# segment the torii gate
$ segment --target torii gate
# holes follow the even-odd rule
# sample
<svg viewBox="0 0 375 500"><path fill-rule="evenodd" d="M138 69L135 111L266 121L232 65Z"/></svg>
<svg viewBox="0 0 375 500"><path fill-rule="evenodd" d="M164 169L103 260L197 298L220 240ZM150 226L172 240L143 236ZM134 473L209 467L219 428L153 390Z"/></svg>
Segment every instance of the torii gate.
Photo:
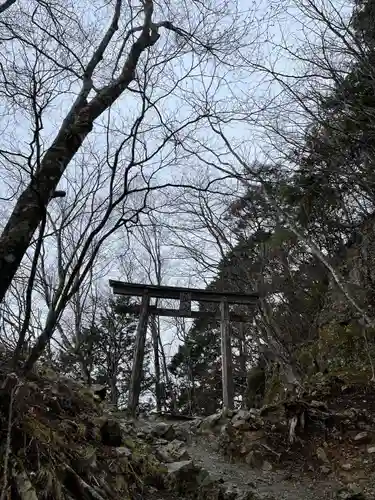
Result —
<svg viewBox="0 0 375 500"><path fill-rule="evenodd" d="M260 296L255 293L242 294L233 292L217 292L208 290L180 287L139 284L110 280L109 282L114 294L128 296L138 296L143 298L140 306L124 306L122 312L138 313L140 316L136 334L136 341L129 392L128 404L131 415L135 416L139 401L141 385L141 379L148 320L150 314L162 316L198 318L216 318L221 320L222 385L223 389L223 407L229 409L233 409L234 403L234 394L230 326L230 321L244 322L249 318L245 315L237 315L229 311L229 304L235 304L255 306ZM150 306L150 298L176 299L180 301L180 309L169 309ZM220 303L220 311L191 311L191 301L204 302Z"/></svg>

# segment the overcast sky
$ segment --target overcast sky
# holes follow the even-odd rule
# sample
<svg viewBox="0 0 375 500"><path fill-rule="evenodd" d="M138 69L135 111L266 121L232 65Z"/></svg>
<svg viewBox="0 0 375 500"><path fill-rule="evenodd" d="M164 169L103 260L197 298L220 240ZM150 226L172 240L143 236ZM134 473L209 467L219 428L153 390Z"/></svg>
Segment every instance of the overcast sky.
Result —
<svg viewBox="0 0 375 500"><path fill-rule="evenodd" d="M148 77L148 98L158 102L158 109L151 106L139 130L142 140L136 144L136 157L142 164L131 169L133 189L142 182L139 172L141 167L143 178L153 177L152 182L162 184L166 182L202 185L210 179L224 174L214 168L218 155L236 170L238 166L204 121L189 125L176 136L181 145L171 141L156 153L166 132L165 124L174 129L202 110L205 98L224 117L230 115L232 119L224 129L235 150L250 162L254 160L276 161L281 153L264 126L277 116L278 126L289 127L304 120L299 107L291 103L287 113L278 114L278 106L286 102L280 96L283 88L264 68L271 68L285 75L285 81L296 83L294 77L304 71L304 61L295 57L307 52L320 42L320 27L300 11L301 1L238 0L231 2L231 9L218 25L212 24L212 36L228 28L234 20L243 32L243 47L237 47L231 64L222 65L212 58L203 58L199 64L199 55L188 53L161 66L155 65ZM0 227L4 226L20 191L30 178L30 170L27 162L30 152L35 153L33 139L34 117L30 110L30 102L23 94L30 90L29 72L39 75L45 95L53 96L53 101L44 113L41 133L42 149L48 148L74 98L78 87L72 71L79 67L77 59L85 60L105 29L112 14L113 2L108 2L104 8L101 1L72 3L68 0L63 0L67 13L70 8L82 13L81 22L89 36L75 39L80 32L74 23L66 23L65 42L70 49L60 50L51 39L44 47L44 33L37 34L37 43L50 55L37 57L32 47L25 48L14 40L4 41L12 28L33 40L32 27L23 23L24 11L31 13L35 6L32 0L18 0L7 18L14 28L1 26L0 34L4 34L0 59L4 71L18 69L13 77L19 90L13 99L0 95L1 128L0 143L0 173L2 178L0 208ZM109 111L99 119L80 152L68 167L61 185L67 192L66 199L54 201L48 206L51 216L58 219L62 209L76 198L78 219L66 228L66 252L74 252L74 244L92 207L98 209L108 196L108 178L117 148L133 125L143 106L134 84ZM176 230L163 229L161 246L165 265L164 283L188 286L205 286L212 273L190 258L188 253L177 247L179 228L188 243L207 254L213 264L219 260L220 254L210 235L198 229L199 223L190 210L194 206L195 198L174 187L153 196L158 218ZM98 259L98 267L104 267L99 286L108 291L108 279L126 279L128 247L139 256L143 251L128 231L120 230L107 240ZM93 83L99 87L110 83L116 55L123 40L115 38ZM226 203L240 192L237 184L225 180L216 184L217 194L211 197L219 218ZM191 23L198 19L193 0L182 1L170 20L185 29L187 12ZM56 241L51 237L46 244L48 250L44 256L52 281L56 279ZM115 185L120 189L132 150L131 143L122 150ZM169 32L161 31L161 37L151 54L155 61L161 61L164 49L172 46ZM327 0L318 0L330 12L337 8L337 15L347 16L351 9L351 3L340 0L331 5ZM131 281L138 281L146 277L139 265L132 262ZM126 209L129 213L142 202L138 193L128 197ZM84 191L92 190L80 207L77 186ZM163 320L165 340L170 340L174 333ZM224 4L221 0L210 0L217 7ZM184 200L185 213L178 206ZM119 31L127 29L123 20ZM41 306L41 315L45 314L45 306ZM231 56L225 55L228 64Z"/></svg>

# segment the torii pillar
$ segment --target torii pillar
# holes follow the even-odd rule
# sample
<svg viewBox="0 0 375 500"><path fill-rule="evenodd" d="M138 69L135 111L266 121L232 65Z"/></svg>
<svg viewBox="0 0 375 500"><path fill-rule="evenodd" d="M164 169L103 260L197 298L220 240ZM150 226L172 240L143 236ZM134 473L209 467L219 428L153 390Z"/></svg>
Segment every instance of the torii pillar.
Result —
<svg viewBox="0 0 375 500"><path fill-rule="evenodd" d="M150 298L148 292L143 292L140 314L136 335L134 356L133 361L133 365L129 387L128 404L128 408L131 416L135 418L136 414L141 390L142 372L147 331Z"/></svg>

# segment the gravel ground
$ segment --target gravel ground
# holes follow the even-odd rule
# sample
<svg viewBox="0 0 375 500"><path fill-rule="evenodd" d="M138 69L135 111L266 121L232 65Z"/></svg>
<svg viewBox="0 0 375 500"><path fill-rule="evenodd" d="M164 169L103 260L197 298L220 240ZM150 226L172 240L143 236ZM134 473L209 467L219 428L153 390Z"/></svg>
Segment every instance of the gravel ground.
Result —
<svg viewBox="0 0 375 500"><path fill-rule="evenodd" d="M194 461L211 473L213 477L218 478L241 489L252 488L266 497L269 495L277 500L323 500L336 498L335 493L340 485L333 481L325 481L319 480L315 481L308 477L300 474L294 476L281 471L273 472L266 472L255 470L244 464L230 463L213 448L209 441L203 438L199 438L190 445L188 451Z"/></svg>

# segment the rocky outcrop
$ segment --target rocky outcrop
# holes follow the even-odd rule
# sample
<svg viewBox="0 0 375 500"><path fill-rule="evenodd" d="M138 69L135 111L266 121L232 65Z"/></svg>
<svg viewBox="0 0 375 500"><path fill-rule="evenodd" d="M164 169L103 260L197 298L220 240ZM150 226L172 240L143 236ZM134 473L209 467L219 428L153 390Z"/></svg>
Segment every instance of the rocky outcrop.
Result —
<svg viewBox="0 0 375 500"><path fill-rule="evenodd" d="M249 411L242 410L217 414L204 419L197 431L216 440L218 447L229 460L245 463L251 468L263 473L280 470L292 472L298 470L300 474L306 474L316 478L333 478L344 484L336 498L371 498L374 494L374 485L369 486L366 494L366 486L357 486L366 482L375 469L375 418L369 410L360 408L332 409L323 401L295 399L264 407L260 410L253 409ZM361 492L362 497L352 492L353 488Z"/></svg>
<svg viewBox="0 0 375 500"><path fill-rule="evenodd" d="M375 251L375 214L365 220L356 230L351 240L339 256L337 256L333 264L343 278L349 291L361 307L368 308L374 310L375 303L374 299L375 269L374 265ZM346 324L354 320L358 317L358 313L349 303L335 284L333 278L331 278L325 306L318 319L319 326L323 326L332 322Z"/></svg>
<svg viewBox="0 0 375 500"><path fill-rule="evenodd" d="M204 491L204 496L208 498L260 498L311 500L315 498L326 499L370 499L374 497L375 485L368 481L375 469L375 464L369 457L373 454L375 425L370 412L356 408L340 410L331 408L324 401L310 400L294 400L247 411L243 410L222 412L190 423L190 433L187 441L167 440L160 436L153 444L154 453L165 463L171 476L175 476L177 483L192 495L197 491ZM151 436L162 427L158 422L143 421L136 424L138 428L143 427L143 432ZM171 424L176 432L180 424L176 422ZM202 490L202 484L210 488ZM263 486L265 480L270 486ZM167 427L163 427L168 436Z"/></svg>
<svg viewBox="0 0 375 500"><path fill-rule="evenodd" d="M300 482L328 482L331 488L329 498L346 499L369 499L375 496L375 484L368 482L375 470L375 416L366 407L371 399L371 392L367 386L367 399L364 406L362 397L356 402L347 386L341 385L341 394L336 387L327 388L331 384L320 382L306 399L290 399L258 409L219 412L208 417L187 422L161 422L146 420L135 424L136 435L141 433L146 441L154 439L152 446L154 455L167 466L168 474L190 474L191 487L200 490L202 484L209 484L215 499L219 491L225 491L229 498L240 498L245 494L260 496L258 485L248 488L238 480L241 485L238 492L234 493L233 484L225 482L221 484L217 476L213 477L210 472L212 457L219 453L228 464L236 463L248 471L253 471L256 477L271 477L281 475L287 477L298 477ZM189 457L197 455L195 448L199 448L204 441L210 449L203 460L206 465L199 468L196 462ZM283 485L283 495L274 498L289 498ZM183 439L176 439L178 433ZM221 469L225 471L225 466L221 464ZM199 456L204 452L197 450Z"/></svg>

